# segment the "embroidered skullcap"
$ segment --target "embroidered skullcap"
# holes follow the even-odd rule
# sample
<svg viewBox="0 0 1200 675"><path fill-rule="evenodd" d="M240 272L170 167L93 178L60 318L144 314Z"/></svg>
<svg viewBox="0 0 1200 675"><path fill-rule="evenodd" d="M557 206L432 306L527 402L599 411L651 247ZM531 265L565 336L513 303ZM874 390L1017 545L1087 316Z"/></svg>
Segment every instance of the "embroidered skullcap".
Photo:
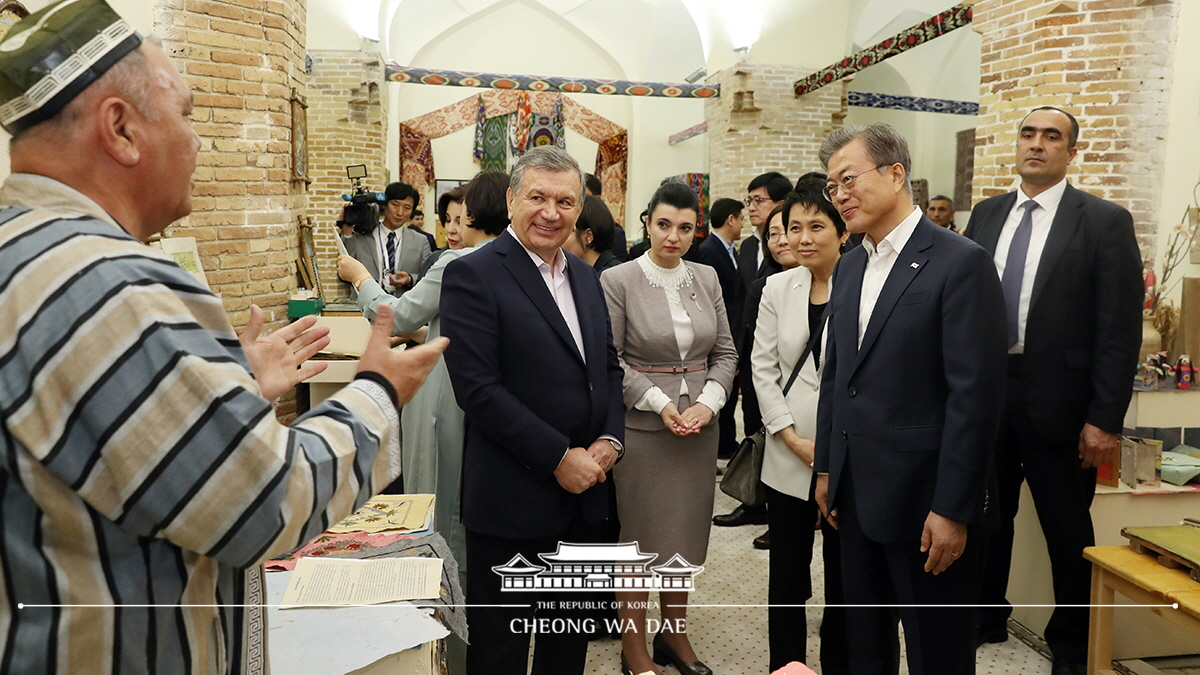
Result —
<svg viewBox="0 0 1200 675"><path fill-rule="evenodd" d="M143 38L103 0L63 0L48 6L18 22L0 44L0 124L12 134L51 118L117 62L140 45Z"/></svg>

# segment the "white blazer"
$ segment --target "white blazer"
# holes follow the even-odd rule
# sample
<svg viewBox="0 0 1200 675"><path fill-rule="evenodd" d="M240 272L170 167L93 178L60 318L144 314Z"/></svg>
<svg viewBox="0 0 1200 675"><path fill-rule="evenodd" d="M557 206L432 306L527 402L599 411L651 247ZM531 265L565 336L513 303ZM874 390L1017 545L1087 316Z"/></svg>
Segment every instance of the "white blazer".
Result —
<svg viewBox="0 0 1200 675"><path fill-rule="evenodd" d="M790 425L801 438L815 439L817 408L820 386L820 374L811 355L807 358L785 400L783 389L810 338L808 309L812 278L809 270L803 266L770 276L767 280L760 304L751 359L752 377L767 433L761 480L775 490L804 500L808 498L814 470L791 451L777 434Z"/></svg>

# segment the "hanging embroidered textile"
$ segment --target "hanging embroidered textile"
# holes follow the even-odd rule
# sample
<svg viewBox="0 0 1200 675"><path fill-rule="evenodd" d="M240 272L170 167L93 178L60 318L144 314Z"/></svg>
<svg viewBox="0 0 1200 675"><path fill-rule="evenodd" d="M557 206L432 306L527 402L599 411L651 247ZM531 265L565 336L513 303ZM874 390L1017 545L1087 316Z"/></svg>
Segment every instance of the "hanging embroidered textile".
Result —
<svg viewBox="0 0 1200 675"><path fill-rule="evenodd" d="M687 185L696 193L699 199L700 209L698 216L701 223L705 222L705 218L709 204L709 174L705 173L685 173L672 177L672 179Z"/></svg>
<svg viewBox="0 0 1200 675"><path fill-rule="evenodd" d="M549 114L535 114L529 136L529 145L527 149L547 145L552 145L565 149L564 127L562 113L562 97L558 96L555 101L554 110Z"/></svg>
<svg viewBox="0 0 1200 675"><path fill-rule="evenodd" d="M535 115L532 109L532 102L527 91L519 91L516 108L511 120L511 154L514 161L530 147L530 136L534 123Z"/></svg>
<svg viewBox="0 0 1200 675"><path fill-rule="evenodd" d="M473 158L476 163L482 163L484 158L484 135L485 107L482 95L478 99L478 105L476 117L476 125L473 152Z"/></svg>
<svg viewBox="0 0 1200 675"><path fill-rule="evenodd" d="M508 170L508 147L509 143L508 134L509 119L513 115L503 115L486 119L483 124L481 170L505 172Z"/></svg>
<svg viewBox="0 0 1200 675"><path fill-rule="evenodd" d="M401 181L414 185L432 185L434 180L434 172L431 139L427 136L402 123L400 129L401 163Z"/></svg>

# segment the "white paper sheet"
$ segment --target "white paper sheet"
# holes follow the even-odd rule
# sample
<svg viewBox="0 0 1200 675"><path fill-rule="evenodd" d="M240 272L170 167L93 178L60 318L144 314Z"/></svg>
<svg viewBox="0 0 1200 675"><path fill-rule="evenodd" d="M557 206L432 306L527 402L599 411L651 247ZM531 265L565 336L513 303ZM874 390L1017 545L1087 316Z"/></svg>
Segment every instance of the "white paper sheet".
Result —
<svg viewBox="0 0 1200 675"><path fill-rule="evenodd" d="M391 655L446 636L451 632L429 614L430 610L417 608L406 602L393 603L361 607L305 608L282 611L277 607L292 576L293 572L268 572L266 576L269 632L268 643L272 672L290 675L343 675L367 666Z"/></svg>
<svg viewBox="0 0 1200 675"><path fill-rule="evenodd" d="M365 559L339 559L306 557L299 560L279 606L283 609L307 606L333 606L366 605L405 600L435 599L439 596L442 565L441 559L420 557Z"/></svg>

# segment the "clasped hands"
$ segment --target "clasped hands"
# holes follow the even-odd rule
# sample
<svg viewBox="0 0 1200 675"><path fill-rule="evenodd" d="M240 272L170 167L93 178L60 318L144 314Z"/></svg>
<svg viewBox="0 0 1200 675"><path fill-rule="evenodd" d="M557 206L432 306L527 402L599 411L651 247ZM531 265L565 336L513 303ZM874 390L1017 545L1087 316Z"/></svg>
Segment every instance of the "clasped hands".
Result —
<svg viewBox="0 0 1200 675"><path fill-rule="evenodd" d="M925 521L920 541L920 551L929 553L923 569L935 575L942 573L961 556L967 543L968 535L966 523L947 518L931 511ZM817 474L814 492L814 498L821 512L833 527L837 529L836 510L828 510L828 474Z"/></svg>
<svg viewBox="0 0 1200 675"><path fill-rule="evenodd" d="M606 481L606 474L616 462L618 452L609 440L601 438L590 444L587 448L579 447L570 448L563 457L554 472L555 478L563 488L574 494L580 494L597 484Z"/></svg>
<svg viewBox="0 0 1200 675"><path fill-rule="evenodd" d="M694 404L681 413L678 410L673 402L669 402L660 412L665 428L678 436L684 436L695 433L699 433L712 419L714 412L707 406L701 403Z"/></svg>

